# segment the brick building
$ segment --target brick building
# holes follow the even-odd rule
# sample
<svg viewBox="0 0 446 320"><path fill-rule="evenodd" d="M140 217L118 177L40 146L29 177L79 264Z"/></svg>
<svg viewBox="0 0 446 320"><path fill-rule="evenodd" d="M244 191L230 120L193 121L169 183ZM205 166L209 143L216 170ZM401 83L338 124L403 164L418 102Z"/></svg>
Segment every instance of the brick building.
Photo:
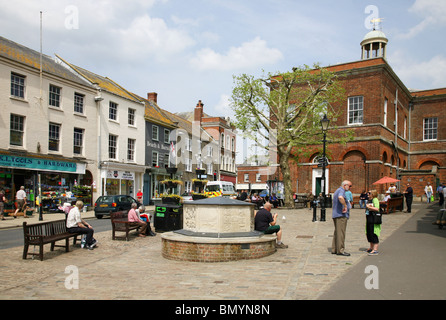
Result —
<svg viewBox="0 0 446 320"><path fill-rule="evenodd" d="M345 145L327 143L327 156L330 164L326 167L326 193L331 194L338 188L343 180L347 179L353 182L352 192L357 195L364 190L376 189L383 194L385 186L371 185L384 176L401 179L401 189L405 189L406 182L410 182L414 188L415 197L421 197L424 193L424 187L429 181L436 188L440 182L446 182L446 130L439 130L446 125L446 88L420 91L409 90L396 74L386 60L387 39L382 31L374 30L367 34L361 43L361 60L326 67L330 71L335 72L345 90L346 100L333 108L340 108L341 114L337 119L331 119L330 127L336 126L338 130L354 130L354 139ZM300 158L298 164L292 163L291 170L293 192L300 194L308 193L319 194L321 190L322 169L317 166L317 159L321 145L310 147L310 157ZM277 181L277 176L271 177L264 176L265 182ZM243 177L246 167L239 167L238 178Z"/></svg>

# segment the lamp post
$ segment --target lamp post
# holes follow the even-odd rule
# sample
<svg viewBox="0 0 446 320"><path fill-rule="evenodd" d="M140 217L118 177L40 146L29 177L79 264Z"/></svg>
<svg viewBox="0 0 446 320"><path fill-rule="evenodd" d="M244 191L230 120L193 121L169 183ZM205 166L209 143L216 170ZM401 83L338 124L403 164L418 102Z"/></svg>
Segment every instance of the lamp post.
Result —
<svg viewBox="0 0 446 320"><path fill-rule="evenodd" d="M325 210L326 202L326 196L325 191L326 187L325 184L326 180L325 175L325 169L327 164L326 159L326 132L328 129L329 124L330 120L328 119L326 114L325 114L323 119L321 119L321 124L323 135L323 152L322 173L322 178L321 183L322 195L321 210L321 214L320 221L326 221L326 208Z"/></svg>

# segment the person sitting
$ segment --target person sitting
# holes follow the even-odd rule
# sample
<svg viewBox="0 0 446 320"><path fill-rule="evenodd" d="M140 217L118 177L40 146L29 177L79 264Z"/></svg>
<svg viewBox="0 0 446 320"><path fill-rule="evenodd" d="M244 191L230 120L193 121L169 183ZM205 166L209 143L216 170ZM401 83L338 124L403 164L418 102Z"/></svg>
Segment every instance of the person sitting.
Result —
<svg viewBox="0 0 446 320"><path fill-rule="evenodd" d="M145 235L152 236L156 236L156 233L151 230L150 223L150 218L149 214L145 213L145 208L142 204L138 209L135 210L142 221L146 222L147 223L147 227Z"/></svg>
<svg viewBox="0 0 446 320"><path fill-rule="evenodd" d="M96 246L97 242L93 237L94 233L94 230L91 225L87 223L84 219L81 218L81 211L83 207L83 201L78 200L73 208L69 212L66 221L67 232L74 233L86 234L86 249L92 250Z"/></svg>
<svg viewBox="0 0 446 320"><path fill-rule="evenodd" d="M390 186L388 190L389 193L396 193L397 191L397 189L395 185L394 184L390 184Z"/></svg>
<svg viewBox="0 0 446 320"><path fill-rule="evenodd" d="M251 199L251 203L254 203L256 206L257 211L263 204L263 200L259 197L257 193L254 193Z"/></svg>
<svg viewBox="0 0 446 320"><path fill-rule="evenodd" d="M270 196L270 200L269 202L275 207L273 208L277 208L279 204L278 198L276 197L275 193L272 193L271 198Z"/></svg>
<svg viewBox="0 0 446 320"><path fill-rule="evenodd" d="M383 200L383 201L380 202L380 207L385 213L387 210L387 201L391 198L390 193L390 191L386 191L386 194Z"/></svg>
<svg viewBox="0 0 446 320"><path fill-rule="evenodd" d="M361 209L365 209L368 201L368 195L364 189L363 191L360 195L359 201L360 207Z"/></svg>
<svg viewBox="0 0 446 320"><path fill-rule="evenodd" d="M282 237L282 231L279 225L277 225L277 218L278 214L276 212L273 216L271 212L272 204L267 202L262 209L256 212L254 220L255 224L255 230L262 232L265 234L271 234L276 233L277 237L277 241L276 246L278 248L289 248L281 241Z"/></svg>
<svg viewBox="0 0 446 320"><path fill-rule="evenodd" d="M139 235L140 237L144 237L147 235L145 235L147 227L147 223L139 218L137 213L136 211L137 205L134 201L131 206L131 208L128 213L128 221L139 226Z"/></svg>

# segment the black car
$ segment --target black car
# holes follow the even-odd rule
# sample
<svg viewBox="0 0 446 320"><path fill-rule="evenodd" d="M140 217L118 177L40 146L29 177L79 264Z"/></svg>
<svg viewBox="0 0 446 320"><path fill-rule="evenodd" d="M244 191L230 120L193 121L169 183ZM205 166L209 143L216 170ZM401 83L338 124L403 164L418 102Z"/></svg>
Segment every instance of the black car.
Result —
<svg viewBox="0 0 446 320"><path fill-rule="evenodd" d="M96 201L94 207L95 216L100 220L104 215L108 215L112 212L115 212L123 210L127 210L131 209L131 205L133 202L137 203L138 207L142 204L132 197L127 195L109 195L107 196L100 196Z"/></svg>

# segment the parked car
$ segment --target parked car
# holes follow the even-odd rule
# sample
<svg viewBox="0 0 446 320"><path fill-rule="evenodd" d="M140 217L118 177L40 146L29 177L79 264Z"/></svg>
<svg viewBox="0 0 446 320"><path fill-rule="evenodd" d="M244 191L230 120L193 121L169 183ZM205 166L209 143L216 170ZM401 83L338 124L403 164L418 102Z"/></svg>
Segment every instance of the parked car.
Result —
<svg viewBox="0 0 446 320"><path fill-rule="evenodd" d="M137 203L138 207L142 204L132 197L127 195L108 195L106 196L100 196L96 201L94 205L94 209L95 215L100 220L104 215L108 215L112 212L115 212L123 210L127 210L131 209L131 205L133 202Z"/></svg>

